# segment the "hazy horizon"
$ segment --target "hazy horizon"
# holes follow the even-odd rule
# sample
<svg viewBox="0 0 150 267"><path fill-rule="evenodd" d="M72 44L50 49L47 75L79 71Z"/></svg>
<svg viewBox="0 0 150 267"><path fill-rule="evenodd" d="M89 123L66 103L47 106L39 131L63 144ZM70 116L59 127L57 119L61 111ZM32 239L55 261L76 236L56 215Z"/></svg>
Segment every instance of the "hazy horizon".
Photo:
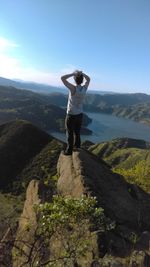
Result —
<svg viewBox="0 0 150 267"><path fill-rule="evenodd" d="M52 86L63 87L60 78L63 74L72 72L76 69L80 69L87 73L91 78L90 90L107 91L121 93L145 93L150 94L150 33L150 2L147 0L128 0L124 1L116 0L94 0L90 3L85 0L59 0L51 1L47 0L43 1L29 0L0 0L0 76L9 79L17 79L32 82L47 84Z"/></svg>
<svg viewBox="0 0 150 267"><path fill-rule="evenodd" d="M0 78L2 78L10 80L17 82L26 83L24 84L29 83L29 84L31 83L39 85L48 86L60 89L62 88L64 90L66 89L66 94L68 90L69 89L64 86L65 85L56 86L58 85L53 85L46 83L42 83L35 81L31 81L19 79L10 79L6 77L1 77L0 75ZM110 90L98 89L92 88L94 89L89 88L88 91L93 92L91 91L96 92L104 93L116 94L114 93L119 94L135 94L133 93L137 94L140 93L138 94L142 93L145 94L150 95L150 93L146 93L138 91L136 92L124 92L126 91L119 92L118 90L118 92L114 90L115 91ZM62 91L63 94L65 92L63 91ZM32 87L30 90L32 91ZM1 86L1 82L0 84Z"/></svg>

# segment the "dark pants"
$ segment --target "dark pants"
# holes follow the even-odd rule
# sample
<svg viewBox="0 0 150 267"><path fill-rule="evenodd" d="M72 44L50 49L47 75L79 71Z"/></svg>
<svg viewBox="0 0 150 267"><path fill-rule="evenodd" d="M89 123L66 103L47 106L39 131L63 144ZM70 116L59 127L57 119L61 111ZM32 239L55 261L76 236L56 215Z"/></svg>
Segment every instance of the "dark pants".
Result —
<svg viewBox="0 0 150 267"><path fill-rule="evenodd" d="M81 127L83 114L81 113L77 115L73 115L67 114L66 116L65 123L67 138L67 151L72 152L74 145L77 148L79 148L81 143L80 135L80 131Z"/></svg>

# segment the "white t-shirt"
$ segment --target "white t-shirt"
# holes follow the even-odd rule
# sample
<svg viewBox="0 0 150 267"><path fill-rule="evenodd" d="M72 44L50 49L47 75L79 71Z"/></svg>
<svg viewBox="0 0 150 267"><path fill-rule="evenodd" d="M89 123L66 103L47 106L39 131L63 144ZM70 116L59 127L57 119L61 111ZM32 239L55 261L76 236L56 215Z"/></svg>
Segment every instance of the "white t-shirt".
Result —
<svg viewBox="0 0 150 267"><path fill-rule="evenodd" d="M79 85L77 87L76 85L76 90L74 94L72 96L70 91L69 93L67 108L67 114L75 115L79 114L83 112L83 102L86 94L87 88L83 86Z"/></svg>

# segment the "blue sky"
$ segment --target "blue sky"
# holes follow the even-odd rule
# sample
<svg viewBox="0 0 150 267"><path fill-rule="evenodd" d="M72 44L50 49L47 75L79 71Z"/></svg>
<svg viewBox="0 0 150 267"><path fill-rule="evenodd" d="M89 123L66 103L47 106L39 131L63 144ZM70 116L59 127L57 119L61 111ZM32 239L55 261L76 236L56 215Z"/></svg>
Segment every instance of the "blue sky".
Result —
<svg viewBox="0 0 150 267"><path fill-rule="evenodd" d="M150 93L150 0L56 0L0 0L0 76L11 78L47 83L53 85L61 86L60 75L71 72L76 69L80 69L90 75L91 79L90 89L108 90L119 92L141 92Z"/></svg>

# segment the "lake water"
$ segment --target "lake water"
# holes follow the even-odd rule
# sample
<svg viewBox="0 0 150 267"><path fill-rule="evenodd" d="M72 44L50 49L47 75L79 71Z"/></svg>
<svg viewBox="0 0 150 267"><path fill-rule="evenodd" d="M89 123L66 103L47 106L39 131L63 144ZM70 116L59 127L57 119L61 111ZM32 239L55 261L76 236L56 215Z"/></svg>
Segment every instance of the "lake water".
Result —
<svg viewBox="0 0 150 267"><path fill-rule="evenodd" d="M146 141L150 141L150 127L145 125L128 119L122 118L117 117L113 115L104 114L100 113L96 113L86 112L87 115L91 118L92 118L92 123L88 125L88 128L93 131L93 135L82 135L81 137L82 141L87 140L89 140L95 143L100 143L98 142L106 141L119 137L128 137L138 139L142 139ZM64 141L67 139L66 138L65 134L60 133L56 132L50 132L50 134L59 139Z"/></svg>

